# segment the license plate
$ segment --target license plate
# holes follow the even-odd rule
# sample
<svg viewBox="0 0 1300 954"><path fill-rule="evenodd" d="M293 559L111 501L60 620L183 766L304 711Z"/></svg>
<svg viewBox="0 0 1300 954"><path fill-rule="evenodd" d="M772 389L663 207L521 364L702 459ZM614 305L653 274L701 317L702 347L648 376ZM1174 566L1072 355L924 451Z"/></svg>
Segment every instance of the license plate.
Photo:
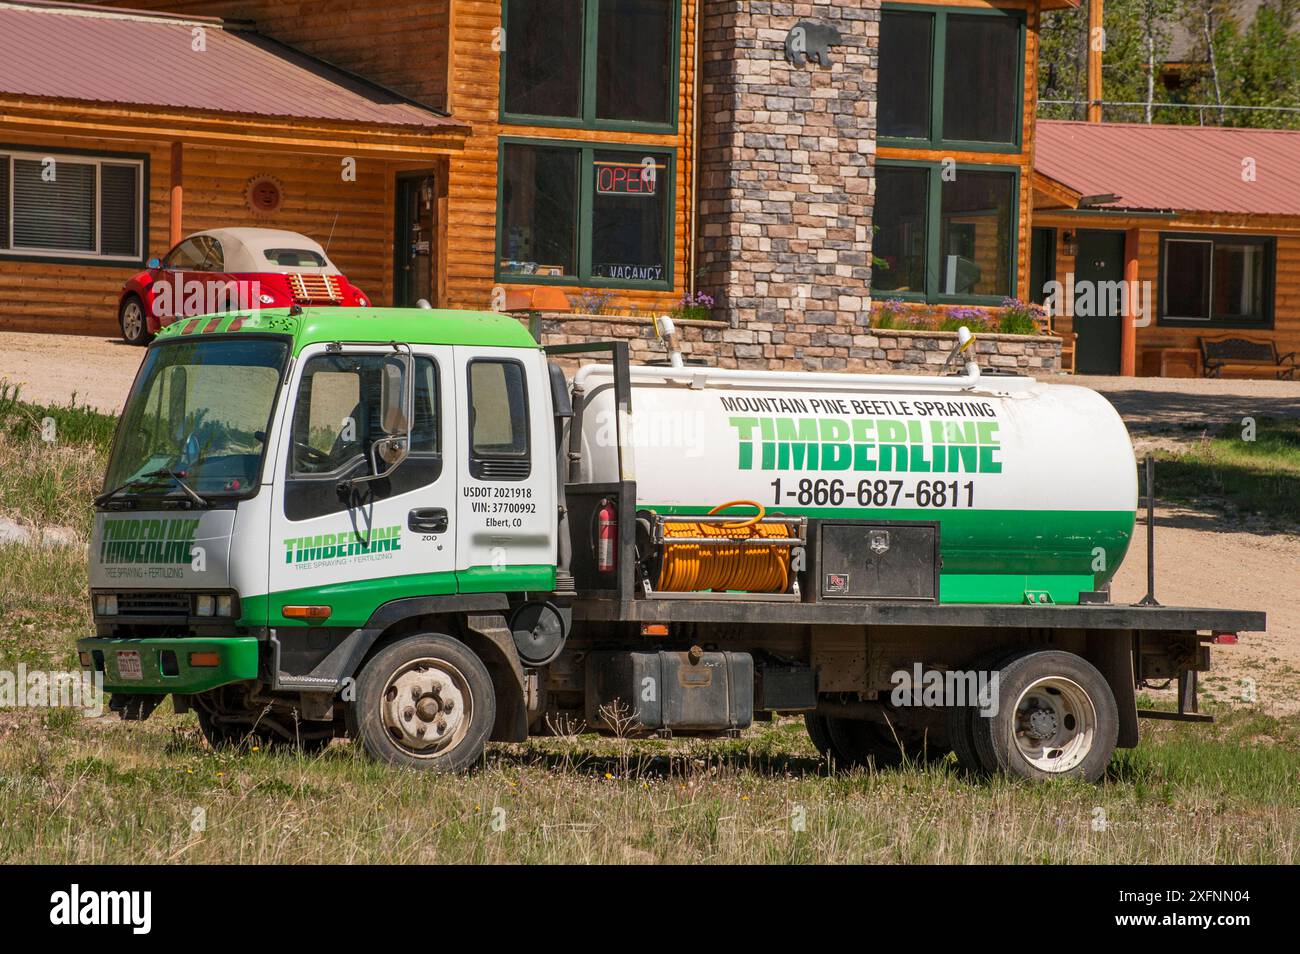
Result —
<svg viewBox="0 0 1300 954"><path fill-rule="evenodd" d="M138 651L118 651L117 656L117 666L119 677L125 680L143 680L141 657Z"/></svg>

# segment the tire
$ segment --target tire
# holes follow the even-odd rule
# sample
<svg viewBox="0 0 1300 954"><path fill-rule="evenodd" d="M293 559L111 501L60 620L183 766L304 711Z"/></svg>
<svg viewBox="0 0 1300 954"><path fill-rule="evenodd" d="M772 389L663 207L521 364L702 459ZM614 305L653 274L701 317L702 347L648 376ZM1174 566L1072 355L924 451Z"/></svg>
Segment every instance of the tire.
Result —
<svg viewBox="0 0 1300 954"><path fill-rule="evenodd" d="M986 763L975 743L974 734L977 723L987 720L977 705L950 706L947 713L948 735L952 750L956 756L959 768L972 776L984 776L997 771L997 764L991 760ZM999 671L1008 654L1006 650L982 653L968 667L975 672Z"/></svg>
<svg viewBox="0 0 1300 954"><path fill-rule="evenodd" d="M355 705L350 720L364 748L374 758L394 764L445 773L467 771L481 760L496 717L496 700L490 675L478 657L461 642L442 634L417 634L402 639L382 649L364 665L357 680Z"/></svg>
<svg viewBox="0 0 1300 954"><path fill-rule="evenodd" d="M807 732L812 743L823 759L831 755L832 747L827 718L813 713L805 713L804 719Z"/></svg>
<svg viewBox="0 0 1300 954"><path fill-rule="evenodd" d="M332 742L332 734L301 735L291 740L285 738L267 724L260 710L249 712L249 720L258 719L257 726L242 723L234 724L218 721L210 711L201 704L194 707L202 735L212 748L217 749L258 746L264 749L293 749L309 754L321 751Z"/></svg>
<svg viewBox="0 0 1300 954"><path fill-rule="evenodd" d="M999 669L998 710L994 717L974 720L972 737L981 761L1010 776L1030 780L1076 778L1096 783L1104 776L1117 744L1119 722L1117 705L1108 683L1095 667L1075 654L1054 650L1024 652L1005 661Z"/></svg>
<svg viewBox="0 0 1300 954"><path fill-rule="evenodd" d="M869 720L826 717L832 755L845 767L874 765L877 769L898 767L905 761L919 763L925 761L927 744L925 737L908 731L896 724L892 727Z"/></svg>
<svg viewBox="0 0 1300 954"><path fill-rule="evenodd" d="M119 324L124 341L129 344L139 346L147 345L154 335L149 332L147 317L143 303L139 296L131 294L124 298L119 308Z"/></svg>

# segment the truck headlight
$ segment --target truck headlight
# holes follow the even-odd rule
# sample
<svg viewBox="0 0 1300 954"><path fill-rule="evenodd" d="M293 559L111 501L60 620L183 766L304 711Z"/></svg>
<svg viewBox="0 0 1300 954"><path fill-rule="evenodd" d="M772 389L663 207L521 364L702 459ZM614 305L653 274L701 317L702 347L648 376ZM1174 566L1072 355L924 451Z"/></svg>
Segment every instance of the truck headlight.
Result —
<svg viewBox="0 0 1300 954"><path fill-rule="evenodd" d="M231 617L233 613L233 596L229 594L196 594L194 598L194 615L198 617Z"/></svg>
<svg viewBox="0 0 1300 954"><path fill-rule="evenodd" d="M94 610L96 615L104 616L117 615L118 611L117 594L96 594L94 598Z"/></svg>

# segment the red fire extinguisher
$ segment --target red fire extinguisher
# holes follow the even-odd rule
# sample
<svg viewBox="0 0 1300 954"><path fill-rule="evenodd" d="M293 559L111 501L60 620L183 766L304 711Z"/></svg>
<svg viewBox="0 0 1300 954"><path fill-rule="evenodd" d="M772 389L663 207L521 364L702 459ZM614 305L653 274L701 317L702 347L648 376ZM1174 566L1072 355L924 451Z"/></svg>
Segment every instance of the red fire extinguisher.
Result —
<svg viewBox="0 0 1300 954"><path fill-rule="evenodd" d="M607 499L602 499L597 512L597 529L596 552L598 573L612 573L616 567L617 516L613 503Z"/></svg>

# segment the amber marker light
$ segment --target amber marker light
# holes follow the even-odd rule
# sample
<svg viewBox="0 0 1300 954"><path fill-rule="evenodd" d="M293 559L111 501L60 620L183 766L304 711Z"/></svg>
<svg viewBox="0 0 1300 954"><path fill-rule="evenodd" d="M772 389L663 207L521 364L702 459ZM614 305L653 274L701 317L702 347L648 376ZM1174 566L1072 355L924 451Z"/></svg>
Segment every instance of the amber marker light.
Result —
<svg viewBox="0 0 1300 954"><path fill-rule="evenodd" d="M312 621L322 621L328 619L332 612L332 607L325 605L291 605L283 607L282 612L283 616L290 619L298 619Z"/></svg>

